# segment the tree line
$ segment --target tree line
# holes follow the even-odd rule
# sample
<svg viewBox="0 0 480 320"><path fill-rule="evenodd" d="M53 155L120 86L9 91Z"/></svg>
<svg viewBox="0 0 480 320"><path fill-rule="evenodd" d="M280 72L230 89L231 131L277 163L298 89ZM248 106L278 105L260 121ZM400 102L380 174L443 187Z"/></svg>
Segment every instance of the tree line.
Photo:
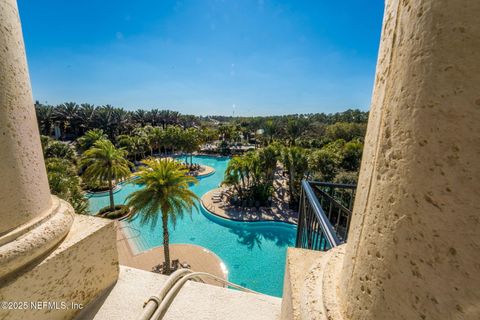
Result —
<svg viewBox="0 0 480 320"><path fill-rule="evenodd" d="M352 110L331 114L301 114L260 117L239 117L183 115L175 111L158 109L129 111L108 105L98 107L88 104L65 103L57 106L46 105L36 102L36 107L38 123L52 192L72 202L77 212L84 212L88 209L81 190L89 189L98 190L106 187L96 179L82 179L83 168L80 159L99 140L110 140L115 148L124 150L124 157L133 163L155 154L180 152L190 156L204 144L216 144L220 153L229 154L235 147L254 144L259 150L248 153L241 158L233 158L225 180L237 189L242 199L254 199L264 204L272 194L273 174L277 161L282 164L288 176L288 186L292 203L297 201L301 178L348 183L356 183L362 151L368 113L357 110ZM56 129L60 139L74 142L70 145L52 138Z"/></svg>
<svg viewBox="0 0 480 320"><path fill-rule="evenodd" d="M140 109L133 111L108 105L96 106L86 103L78 104L74 102L68 102L54 106L41 103L37 101L35 105L39 129L42 135L53 136L57 127L60 139L73 141L93 129L101 129L111 140L122 134L128 134L137 128L148 126L166 128L173 126L184 128L200 128L207 131L211 135L218 133L225 139L235 143L256 139L264 141L278 139L286 141L290 144L298 143L303 146L312 146L317 147L330 141L342 138L347 141L351 140L353 136L362 136L368 117L368 112L350 109L343 112L328 114L323 113L307 114L296 114L277 116L234 117L220 116L198 116L182 114L176 111L155 109L148 110Z"/></svg>

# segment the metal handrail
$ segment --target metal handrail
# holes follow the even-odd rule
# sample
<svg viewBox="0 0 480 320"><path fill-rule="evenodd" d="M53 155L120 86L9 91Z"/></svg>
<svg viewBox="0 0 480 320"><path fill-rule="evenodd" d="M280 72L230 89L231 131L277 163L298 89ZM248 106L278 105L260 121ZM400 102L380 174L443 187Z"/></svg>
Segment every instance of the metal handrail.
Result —
<svg viewBox="0 0 480 320"><path fill-rule="evenodd" d="M347 189L356 189L357 186L354 184L349 184L335 183L316 181L308 181L309 184L317 185L322 186L338 188Z"/></svg>
<svg viewBox="0 0 480 320"><path fill-rule="evenodd" d="M338 237L333 227L324 212L317 198L308 181L304 180L302 182L302 189L309 201L313 208L315 214L320 224L321 229L332 248L337 246L342 243Z"/></svg>
<svg viewBox="0 0 480 320"><path fill-rule="evenodd" d="M194 272L188 269L179 269L170 276L158 295L150 297L148 301L144 305L144 310L142 314L139 318L139 320L153 320L162 319L179 291L188 280L203 282L202 277L207 277L224 285L227 285L242 291L257 294L261 294L261 293L248 289L211 274L203 272Z"/></svg>
<svg viewBox="0 0 480 320"><path fill-rule="evenodd" d="M348 211L350 211L350 209L349 209L339 202L333 197L327 193L322 190L318 189L316 190L322 195L326 197L337 206L343 210Z"/></svg>

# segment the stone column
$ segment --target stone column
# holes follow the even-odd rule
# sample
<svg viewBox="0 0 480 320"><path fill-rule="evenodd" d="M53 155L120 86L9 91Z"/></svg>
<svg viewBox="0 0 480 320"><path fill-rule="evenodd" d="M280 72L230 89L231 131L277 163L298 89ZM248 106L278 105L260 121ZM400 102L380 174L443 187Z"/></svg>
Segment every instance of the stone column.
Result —
<svg viewBox="0 0 480 320"><path fill-rule="evenodd" d="M342 269L338 276L338 312L346 319L480 319L480 17L480 0L387 0L373 97L354 213Z"/></svg>
<svg viewBox="0 0 480 320"><path fill-rule="evenodd" d="M67 234L73 219L71 206L51 196L44 164L28 72L24 45L16 0L0 0L0 222L0 278L16 270L49 250Z"/></svg>

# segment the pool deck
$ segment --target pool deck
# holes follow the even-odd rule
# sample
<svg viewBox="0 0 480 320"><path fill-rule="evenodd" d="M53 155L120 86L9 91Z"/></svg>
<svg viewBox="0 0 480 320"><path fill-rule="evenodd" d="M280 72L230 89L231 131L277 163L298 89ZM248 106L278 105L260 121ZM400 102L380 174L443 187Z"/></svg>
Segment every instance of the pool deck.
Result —
<svg viewBox="0 0 480 320"><path fill-rule="evenodd" d="M200 169L198 173L197 177L204 177L209 176L215 173L215 169L212 167L204 165L200 165Z"/></svg>
<svg viewBox="0 0 480 320"><path fill-rule="evenodd" d="M253 208L245 208L235 207L229 204L224 200L220 202L214 200L213 197L215 193L219 194L226 189L221 188L214 189L204 194L201 199L202 204L209 212L222 218L238 221L250 222L261 221L276 221L297 224L298 217L298 213L282 206L281 202L273 200L273 206L268 208L264 207L260 207L259 209Z"/></svg>
<svg viewBox="0 0 480 320"><path fill-rule="evenodd" d="M131 230L126 223L116 221L117 237L117 246L120 264L131 267L148 271L152 271L152 267L164 261L163 246L155 247L146 251L136 254L131 245L132 238L136 237L135 230ZM227 280L228 276L225 266L220 258L212 252L200 246L188 244L170 244L170 254L171 260L175 259L179 259L181 263L186 262L191 266L191 270L206 272ZM205 279L205 282L214 285L221 286L223 285L209 279Z"/></svg>

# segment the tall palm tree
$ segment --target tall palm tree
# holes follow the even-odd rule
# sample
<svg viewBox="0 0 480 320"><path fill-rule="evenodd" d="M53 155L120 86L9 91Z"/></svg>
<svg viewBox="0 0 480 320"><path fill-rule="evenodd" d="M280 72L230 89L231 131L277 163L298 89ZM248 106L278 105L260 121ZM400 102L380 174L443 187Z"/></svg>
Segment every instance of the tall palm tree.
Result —
<svg viewBox="0 0 480 320"><path fill-rule="evenodd" d="M52 133L53 123L54 125L53 114L54 110L53 106L48 105L44 105L40 103L37 101L35 104L36 114L40 133L49 137Z"/></svg>
<svg viewBox="0 0 480 320"><path fill-rule="evenodd" d="M160 115L160 111L157 109L153 109L149 111L146 113L147 120L152 126L156 126L161 122L159 121Z"/></svg>
<svg viewBox="0 0 480 320"><path fill-rule="evenodd" d="M268 144L272 143L274 139L274 137L277 133L279 129L278 124L279 123L270 119L266 121L264 127L265 137L266 135Z"/></svg>
<svg viewBox="0 0 480 320"><path fill-rule="evenodd" d="M115 128L113 128L114 124L113 118L115 117L113 115L115 111L115 108L110 105L107 105L103 106L97 107L93 120L95 128L98 128L103 130L110 138L114 138L113 132Z"/></svg>
<svg viewBox="0 0 480 320"><path fill-rule="evenodd" d="M290 202L294 207L297 203L298 205L301 180L304 178L309 168L308 163L308 157L307 152L303 149L299 147L285 147L282 153L282 162L284 166L288 172L288 181L290 200Z"/></svg>
<svg viewBox="0 0 480 320"><path fill-rule="evenodd" d="M186 153L190 155L190 163L192 166L193 162L193 152L194 152L199 149L199 147L201 143L201 135L200 135L198 130L194 128L190 128L183 130L182 135L183 136L182 143L182 148Z"/></svg>
<svg viewBox="0 0 480 320"><path fill-rule="evenodd" d="M273 185L275 173L276 165L277 167L278 152L273 145L270 145L260 150L259 149L258 154L260 162L260 167L266 183L268 185Z"/></svg>
<svg viewBox="0 0 480 320"><path fill-rule="evenodd" d="M81 129L81 133L84 133L89 130L93 128L94 123L94 119L96 112L96 108L93 104L84 103L80 105L80 107L78 113L79 124Z"/></svg>
<svg viewBox="0 0 480 320"><path fill-rule="evenodd" d="M130 169L131 163L125 158L127 153L125 150L116 148L109 140L104 139L100 139L88 150L84 154L81 162L86 168L83 174L83 176L86 180L93 181L107 182L109 187L110 205L110 209L112 212L115 208L113 194L113 186L112 181L130 176Z"/></svg>
<svg viewBox="0 0 480 320"><path fill-rule="evenodd" d="M196 200L199 198L189 188L189 184L196 184L198 181L193 177L186 175L186 171L178 162L165 159L155 159L151 158L144 161L146 165L138 174L139 178L135 180L136 184L145 185L143 188L131 194L127 197L127 205L132 208L130 219L140 215L140 224L150 223L153 228L156 225L159 215L161 215L163 231L163 242L165 262L164 270L167 275L171 272L170 267L169 237L168 224L169 217L175 225L177 217L182 217L185 211L191 212L193 207L197 208Z"/></svg>
<svg viewBox="0 0 480 320"><path fill-rule="evenodd" d="M158 150L158 153L162 152L161 151L161 147L164 141L164 132L162 128L157 126L158 127L153 127L153 128L150 134L150 142L152 150Z"/></svg>
<svg viewBox="0 0 480 320"><path fill-rule="evenodd" d="M66 135L70 133L76 137L79 129L79 117L78 119L79 111L79 107L76 103L72 102L67 102L58 106L54 110L54 117L62 126L63 130L63 134Z"/></svg>
<svg viewBox="0 0 480 320"><path fill-rule="evenodd" d="M142 127L146 125L148 118L147 112L145 110L139 109L133 113L133 120Z"/></svg>
<svg viewBox="0 0 480 320"><path fill-rule="evenodd" d="M237 156L232 158L229 162L225 171L224 178L222 184L229 185L233 186L239 195L239 196L243 196L243 192L246 190L247 186L246 176L247 172L247 168L245 158Z"/></svg>

